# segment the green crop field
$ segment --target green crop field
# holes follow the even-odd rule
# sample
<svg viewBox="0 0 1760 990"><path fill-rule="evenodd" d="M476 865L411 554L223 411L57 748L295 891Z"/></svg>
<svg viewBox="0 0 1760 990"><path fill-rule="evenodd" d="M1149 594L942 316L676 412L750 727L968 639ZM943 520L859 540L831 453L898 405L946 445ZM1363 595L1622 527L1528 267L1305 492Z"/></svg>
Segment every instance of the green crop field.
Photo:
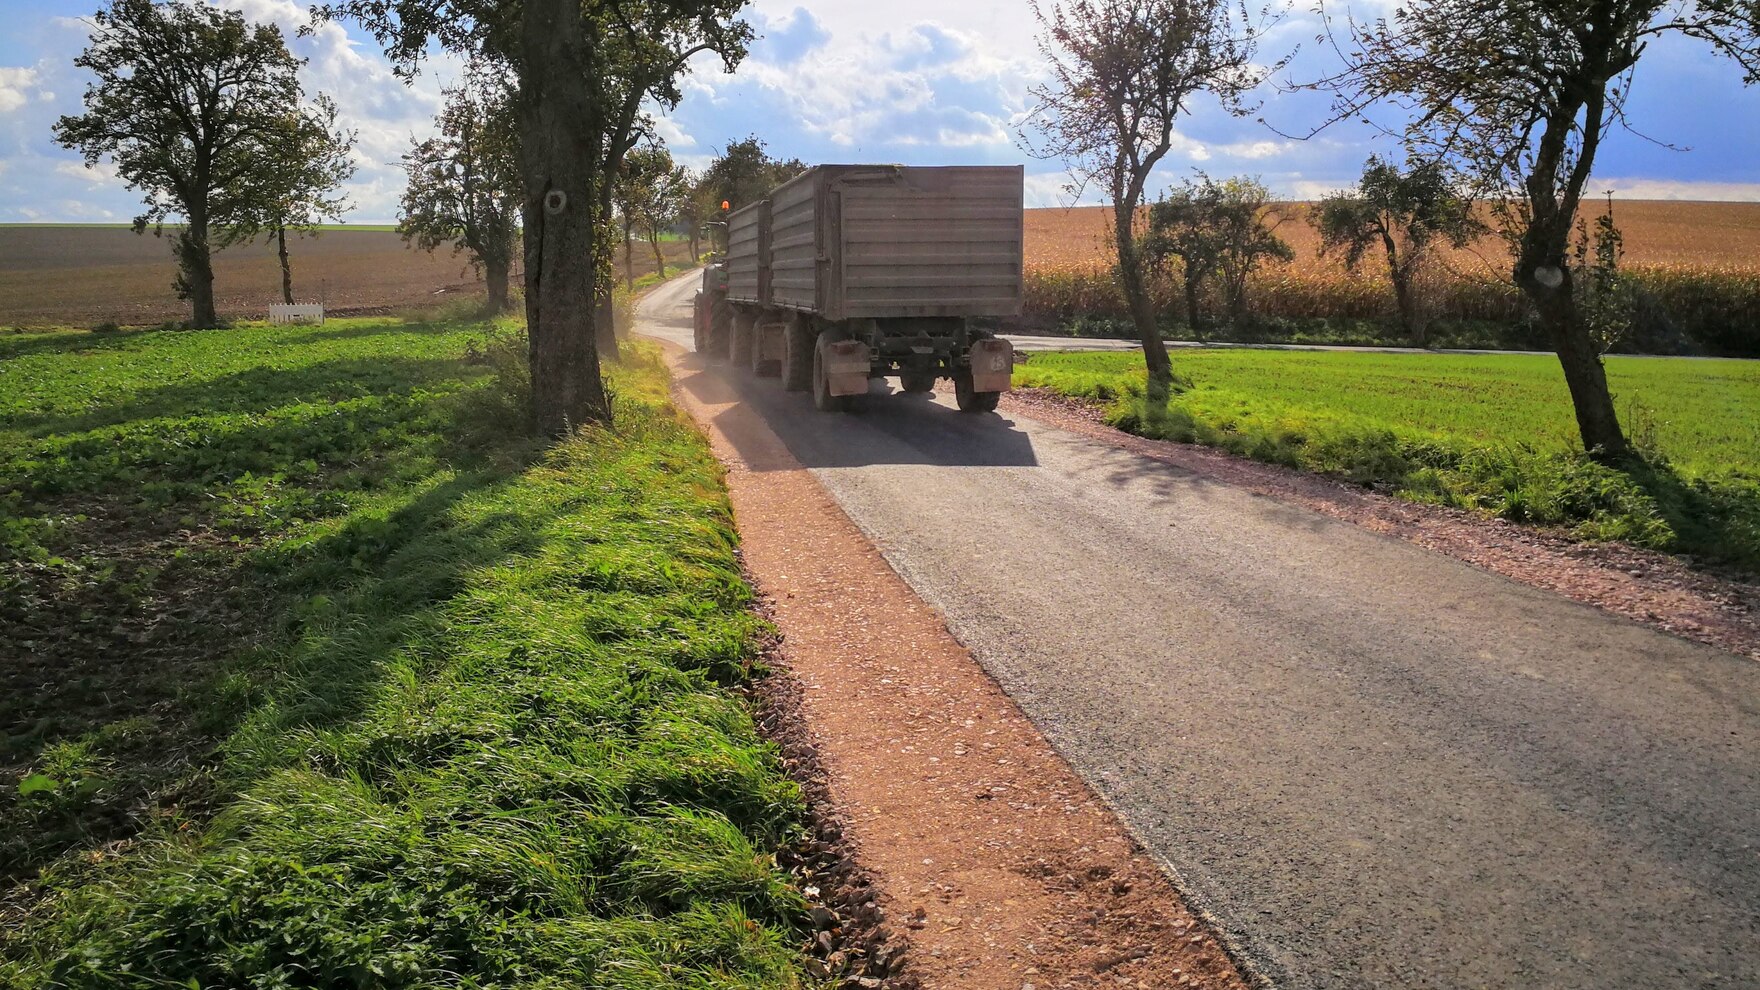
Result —
<svg viewBox="0 0 1760 990"><path fill-rule="evenodd" d="M0 987L443 986L796 987L805 907L775 855L799 833L803 802L739 695L760 626L740 574L720 470L701 437L669 404L657 352L641 348L612 372L619 424L547 446L523 437L519 342L506 327L364 318L314 327L0 336L0 654L13 658L0 674Z"/></svg>
<svg viewBox="0 0 1760 990"><path fill-rule="evenodd" d="M1410 497L1490 511L1516 520L1573 526L1584 538L1613 537L1760 569L1760 361L1609 357L1608 372L1622 418L1646 459L1619 472L1580 457L1569 400L1556 359L1547 356L1404 354L1218 349L1174 352L1175 368L1192 386L1173 399L1166 414L1152 416L1142 400L1143 358L1137 353L1038 354L1017 370L1016 383L1110 403L1110 420L1144 435L1217 445L1244 455L1396 488Z"/></svg>

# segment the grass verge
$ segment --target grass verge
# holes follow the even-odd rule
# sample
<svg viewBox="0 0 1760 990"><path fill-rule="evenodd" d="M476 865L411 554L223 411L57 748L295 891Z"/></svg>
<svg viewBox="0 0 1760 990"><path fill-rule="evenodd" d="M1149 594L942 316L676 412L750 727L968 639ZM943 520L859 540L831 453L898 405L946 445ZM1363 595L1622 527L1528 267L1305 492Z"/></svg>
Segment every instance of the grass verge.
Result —
<svg viewBox="0 0 1760 990"><path fill-rule="evenodd" d="M1175 369L1192 383L1161 411L1144 402L1142 356L1132 353L1038 354L1016 371L1015 383L1107 404L1109 423L1142 436L1215 446L1254 459L1328 474L1390 490L1410 499L1484 511L1515 521L1566 527L1583 540L1617 539L1760 573L1760 363L1610 357L1609 374L1628 428L1643 457L1619 471L1576 453L1571 409L1555 359L1514 355L1427 355L1221 350L1177 354Z"/></svg>
<svg viewBox="0 0 1760 990"><path fill-rule="evenodd" d="M773 854L801 831L802 801L739 696L756 633L717 467L700 436L669 404L658 353L638 344L612 373L620 422L545 448L519 436L516 403L489 368L483 326L358 319L308 327L117 335L49 334L0 339L0 484L8 526L0 534L1 597L0 646L32 660L7 673L0 821L9 873L0 928L0 987L419 986L781 987L797 985L803 904Z"/></svg>

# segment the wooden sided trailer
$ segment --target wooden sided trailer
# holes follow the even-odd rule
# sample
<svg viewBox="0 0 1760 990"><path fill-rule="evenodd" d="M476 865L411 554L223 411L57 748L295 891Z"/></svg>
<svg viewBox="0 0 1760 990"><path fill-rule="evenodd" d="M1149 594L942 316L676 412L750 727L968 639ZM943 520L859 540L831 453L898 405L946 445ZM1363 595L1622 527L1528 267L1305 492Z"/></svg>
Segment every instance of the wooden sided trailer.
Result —
<svg viewBox="0 0 1760 990"><path fill-rule="evenodd" d="M811 391L817 408L828 411L849 409L853 397L868 393L870 378L897 377L904 392L930 392L938 379L951 380L960 410L990 411L1010 385L1012 346L978 323L1019 315L1023 296L1023 169L1019 166L950 166L827 165L814 167L728 215L726 257L706 272L697 300L696 348L762 375L779 375L788 390Z"/></svg>

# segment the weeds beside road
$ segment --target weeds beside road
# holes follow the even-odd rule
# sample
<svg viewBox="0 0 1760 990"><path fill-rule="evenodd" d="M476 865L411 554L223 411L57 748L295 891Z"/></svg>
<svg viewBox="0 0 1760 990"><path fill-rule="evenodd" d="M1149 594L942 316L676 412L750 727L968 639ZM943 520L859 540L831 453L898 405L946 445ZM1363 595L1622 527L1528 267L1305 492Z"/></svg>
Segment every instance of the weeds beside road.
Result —
<svg viewBox="0 0 1760 990"><path fill-rule="evenodd" d="M1572 452L1575 427L1556 361L1546 356L1405 354L1216 350L1179 352L1175 371L1190 378L1192 387L1174 398L1165 414L1144 407L1141 357L1133 353L1036 354L1017 370L1015 383L1108 404L1108 421L1137 435L1216 446L1253 459L1327 473L1394 490L1416 500L1487 511L1516 521L1565 526L1583 539L1617 539L1760 572L1760 363L1608 358L1610 381L1645 458L1622 472Z"/></svg>
<svg viewBox="0 0 1760 990"><path fill-rule="evenodd" d="M0 987L587 984L614 988L796 986L804 904L773 856L800 828L802 800L736 694L756 632L716 462L667 401L665 371L649 347L612 370L620 423L544 449L521 436L512 405L486 367L460 360L482 325L355 319L326 325L181 333L19 335L0 339L0 647L17 658L0 691L0 828L7 871L0 939Z"/></svg>

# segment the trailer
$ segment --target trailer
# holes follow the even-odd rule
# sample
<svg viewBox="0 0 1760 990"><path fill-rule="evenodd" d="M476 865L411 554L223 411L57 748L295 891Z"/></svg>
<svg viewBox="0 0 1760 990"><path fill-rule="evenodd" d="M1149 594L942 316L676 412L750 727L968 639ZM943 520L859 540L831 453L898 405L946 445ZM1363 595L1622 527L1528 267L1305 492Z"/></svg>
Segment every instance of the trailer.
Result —
<svg viewBox="0 0 1760 990"><path fill-rule="evenodd" d="M724 259L706 272L696 303L696 349L759 374L781 377L785 389L811 392L815 406L826 411L849 410L853 397L868 394L870 379L897 377L904 392L929 392L938 380L950 380L961 411L993 411L1012 378L1013 348L980 324L1019 315L1023 296L1023 167L1015 166L818 165L728 215Z"/></svg>

